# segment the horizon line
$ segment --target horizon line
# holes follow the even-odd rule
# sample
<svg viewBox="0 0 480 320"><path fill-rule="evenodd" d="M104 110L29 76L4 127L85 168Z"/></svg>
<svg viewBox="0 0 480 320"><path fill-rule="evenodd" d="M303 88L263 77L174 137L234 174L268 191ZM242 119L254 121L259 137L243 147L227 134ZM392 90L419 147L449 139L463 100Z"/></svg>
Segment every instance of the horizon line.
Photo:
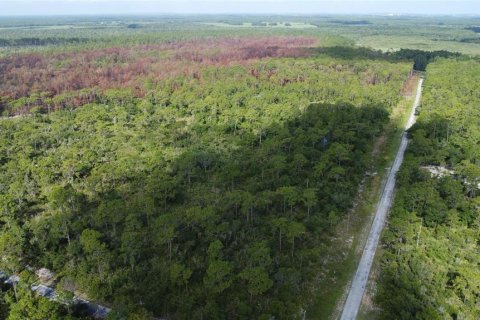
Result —
<svg viewBox="0 0 480 320"><path fill-rule="evenodd" d="M41 13L37 14L4 14L0 13L0 17L89 17L128 16L148 16L152 17L159 16L213 16L217 15L234 16L268 16L297 17L302 16L306 17L325 16L354 16L393 17L391 18L400 17L467 17L480 18L480 13L421 13L381 11L377 12L367 12L357 13L353 12L349 13L341 12L325 12L303 13L281 13L271 11L273 12L261 12L257 13L247 12L240 12L236 13L228 12L160 12L153 13L149 12L125 13L117 13L113 12L109 13L61 13L45 14Z"/></svg>

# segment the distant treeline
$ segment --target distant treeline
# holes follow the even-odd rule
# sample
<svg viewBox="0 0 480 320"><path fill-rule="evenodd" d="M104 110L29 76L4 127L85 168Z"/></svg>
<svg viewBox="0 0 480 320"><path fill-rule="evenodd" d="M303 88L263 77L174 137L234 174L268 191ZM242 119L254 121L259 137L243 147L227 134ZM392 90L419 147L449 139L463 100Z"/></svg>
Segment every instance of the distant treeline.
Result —
<svg viewBox="0 0 480 320"><path fill-rule="evenodd" d="M413 69L419 71L425 71L428 64L439 57L448 58L460 57L461 53L447 51L443 50L439 51L428 51L409 49L402 49L398 51L390 52L386 53L380 50L374 50L364 47L347 47L339 46L337 47L322 48L316 49L318 53L331 55L329 56L345 59L379 59L395 61L402 60L410 60L414 62Z"/></svg>
<svg viewBox="0 0 480 320"><path fill-rule="evenodd" d="M372 23L366 20L332 20L328 22L332 23L346 25L369 25Z"/></svg>
<svg viewBox="0 0 480 320"><path fill-rule="evenodd" d="M84 43L89 41L85 38L79 38L75 37L71 38L63 38L57 37L39 38L34 37L30 38L8 39L0 39L0 47L4 47L27 46L34 46L57 45L62 45L69 44Z"/></svg>
<svg viewBox="0 0 480 320"><path fill-rule="evenodd" d="M477 26L473 27L465 28L468 30L470 30L477 33L480 33L480 26Z"/></svg>
<svg viewBox="0 0 480 320"><path fill-rule="evenodd" d="M480 38L463 38L457 41L460 41L458 42L467 43L480 43Z"/></svg>
<svg viewBox="0 0 480 320"><path fill-rule="evenodd" d="M444 50L438 51L428 51L408 49L402 49L393 53L393 57L400 59L410 59L414 61L414 69L420 71L425 71L428 64L434 61L437 57L447 58L458 57L462 54L458 53Z"/></svg>
<svg viewBox="0 0 480 320"><path fill-rule="evenodd" d="M262 27L273 26L277 26L282 24L281 22L274 22L256 21L251 21L252 26ZM226 24L233 26L241 26L245 24L243 23L247 23L250 21L234 21L224 20L220 20L219 23L223 23ZM284 24L283 22L283 26L288 27L290 27L292 23L286 22Z"/></svg>
<svg viewBox="0 0 480 320"><path fill-rule="evenodd" d="M139 24L135 23L131 24L128 24L127 27L129 29L138 29L143 27Z"/></svg>

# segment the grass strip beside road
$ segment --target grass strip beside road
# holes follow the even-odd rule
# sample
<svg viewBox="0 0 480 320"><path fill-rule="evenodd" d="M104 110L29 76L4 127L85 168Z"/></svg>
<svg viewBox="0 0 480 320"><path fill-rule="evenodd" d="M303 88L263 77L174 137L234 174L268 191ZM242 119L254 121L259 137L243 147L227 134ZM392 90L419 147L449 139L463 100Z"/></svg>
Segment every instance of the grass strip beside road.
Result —
<svg viewBox="0 0 480 320"><path fill-rule="evenodd" d="M363 250L374 215L375 209L386 181L387 175L399 147L404 129L412 109L419 77L417 74L410 79L412 85L407 96L392 110L390 120L383 134L378 138L372 151L372 157L370 167L370 174L366 175L358 194L354 207L338 225L336 229L336 234L331 239L325 262L320 268L319 272L321 275L315 285L318 291L313 298L312 305L307 311L306 319L336 319L340 316L343 304L347 297L349 284L355 272Z"/></svg>

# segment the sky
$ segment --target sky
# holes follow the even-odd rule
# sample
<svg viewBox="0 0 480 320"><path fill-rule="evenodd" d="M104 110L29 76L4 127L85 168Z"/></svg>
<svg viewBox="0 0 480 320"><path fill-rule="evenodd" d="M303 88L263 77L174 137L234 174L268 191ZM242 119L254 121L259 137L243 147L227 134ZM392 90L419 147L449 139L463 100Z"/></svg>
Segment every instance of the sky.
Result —
<svg viewBox="0 0 480 320"><path fill-rule="evenodd" d="M215 14L223 13L232 14L365 14L410 14L433 15L475 15L480 17L480 0L406 0L402 1L394 0L270 0L176 0L141 0L137 1L131 0L0 0L0 16L37 15L74 15L139 14Z"/></svg>

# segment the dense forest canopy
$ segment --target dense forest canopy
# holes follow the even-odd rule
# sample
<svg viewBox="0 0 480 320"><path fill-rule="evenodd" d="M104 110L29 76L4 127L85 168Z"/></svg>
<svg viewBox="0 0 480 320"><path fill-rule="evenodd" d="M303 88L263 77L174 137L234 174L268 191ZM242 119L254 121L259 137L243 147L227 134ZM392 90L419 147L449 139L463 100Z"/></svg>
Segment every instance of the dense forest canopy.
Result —
<svg viewBox="0 0 480 320"><path fill-rule="evenodd" d="M189 77L198 78L202 68L209 66L248 65L260 59L276 57L304 57L309 55L309 50L317 41L312 38L298 38L280 37L278 38L234 38L167 42L159 45L148 45L129 47L117 47L76 52L59 53L54 55L38 54L17 55L0 59L0 93L9 103L11 113L15 114L28 112L33 107L46 111L58 109L67 106L77 106L97 100L97 92L115 88L130 88L136 97L144 97L147 87L152 87L161 80Z"/></svg>
<svg viewBox="0 0 480 320"><path fill-rule="evenodd" d="M3 83L4 89L14 88L7 107L25 106L28 99L43 112L49 112L41 103L81 88L64 81L62 90L51 89L55 82L41 82L43 67L65 61L58 70L84 76L98 84L96 96L77 110L68 105L58 111L1 121L2 213L0 243L3 252L2 269L17 273L26 265L50 268L62 277L60 287L88 294L90 298L110 304L118 315L147 311L155 315L177 318L249 318L259 316L289 319L298 316L313 290L311 282L317 273L331 229L350 206L364 172L374 138L380 134L392 107L399 102L401 89L411 72L411 63L367 60L352 61L333 58L327 55L312 56L303 48L313 44L312 39L223 40L232 51L209 51L210 42L199 43L197 52L191 52L191 42L167 45L165 50L147 47L136 50L113 49L48 56L18 56L4 59L5 78L15 74L10 67L32 61L30 86ZM159 65L145 63L146 72L136 73L128 87L120 86L101 70L121 70L143 59L160 59ZM162 74L163 56L172 66L173 74ZM31 91L52 90L44 99ZM100 72L83 72L88 65L96 65ZM186 69L176 70L175 61L180 61Z"/></svg>
<svg viewBox="0 0 480 320"><path fill-rule="evenodd" d="M372 176L384 168L372 167L372 155L378 156L382 142L386 150L395 144L393 115L401 112L420 71L427 69L426 91L418 123L410 132L412 140L399 180L399 189L389 228L383 240L386 253L382 259L382 275L377 298L385 319L479 318L478 244L479 110L479 61L467 55L480 53L475 18L225 16L171 17L71 17L47 18L0 18L0 253L0 279L17 274L21 281L15 286L2 283L0 294L0 319L90 319L90 314L72 301L74 295L112 307L109 319L301 319L317 297L319 279L324 276L331 239L336 237L337 226L356 205L367 174ZM57 302L37 296L30 288L40 280L33 272L46 267L55 274L49 285L57 289ZM433 170L452 173L438 178L431 176Z"/></svg>
<svg viewBox="0 0 480 320"><path fill-rule="evenodd" d="M480 237L479 229L480 223L480 128L479 87L480 63L471 60L467 61L440 60L430 65L427 70L426 92L423 99L419 121L411 130L412 141L404 164L398 178L398 191L388 228L383 240L385 251L382 261L382 275L377 299L384 310L384 319L476 319L480 317L480 276L478 248ZM443 168L446 170L432 170L432 168Z"/></svg>
<svg viewBox="0 0 480 320"><path fill-rule="evenodd" d="M231 38L167 42L163 44L88 50L80 52L65 52L52 55L33 53L0 58L0 110L5 115L16 115L28 113L31 111L44 113L65 108L77 107L88 103L103 101L108 89L124 88L129 89L133 98L144 98L148 91L161 81L191 77L201 82L200 75L202 69L209 66L224 67L234 65L251 65L258 60L271 58L327 55L344 59L378 59L392 62L403 61L413 61L415 70L424 70L428 63L439 57L459 57L461 54L444 51L431 52L405 49L390 54L365 48L335 47L314 49L319 42L316 38L269 37L271 38ZM375 70L366 81L373 84L386 79L381 79L380 70ZM302 75L298 75L297 79L285 78L277 80L281 82L302 81ZM268 76L278 78L277 70L273 67ZM251 69L252 76L259 77L259 70Z"/></svg>

